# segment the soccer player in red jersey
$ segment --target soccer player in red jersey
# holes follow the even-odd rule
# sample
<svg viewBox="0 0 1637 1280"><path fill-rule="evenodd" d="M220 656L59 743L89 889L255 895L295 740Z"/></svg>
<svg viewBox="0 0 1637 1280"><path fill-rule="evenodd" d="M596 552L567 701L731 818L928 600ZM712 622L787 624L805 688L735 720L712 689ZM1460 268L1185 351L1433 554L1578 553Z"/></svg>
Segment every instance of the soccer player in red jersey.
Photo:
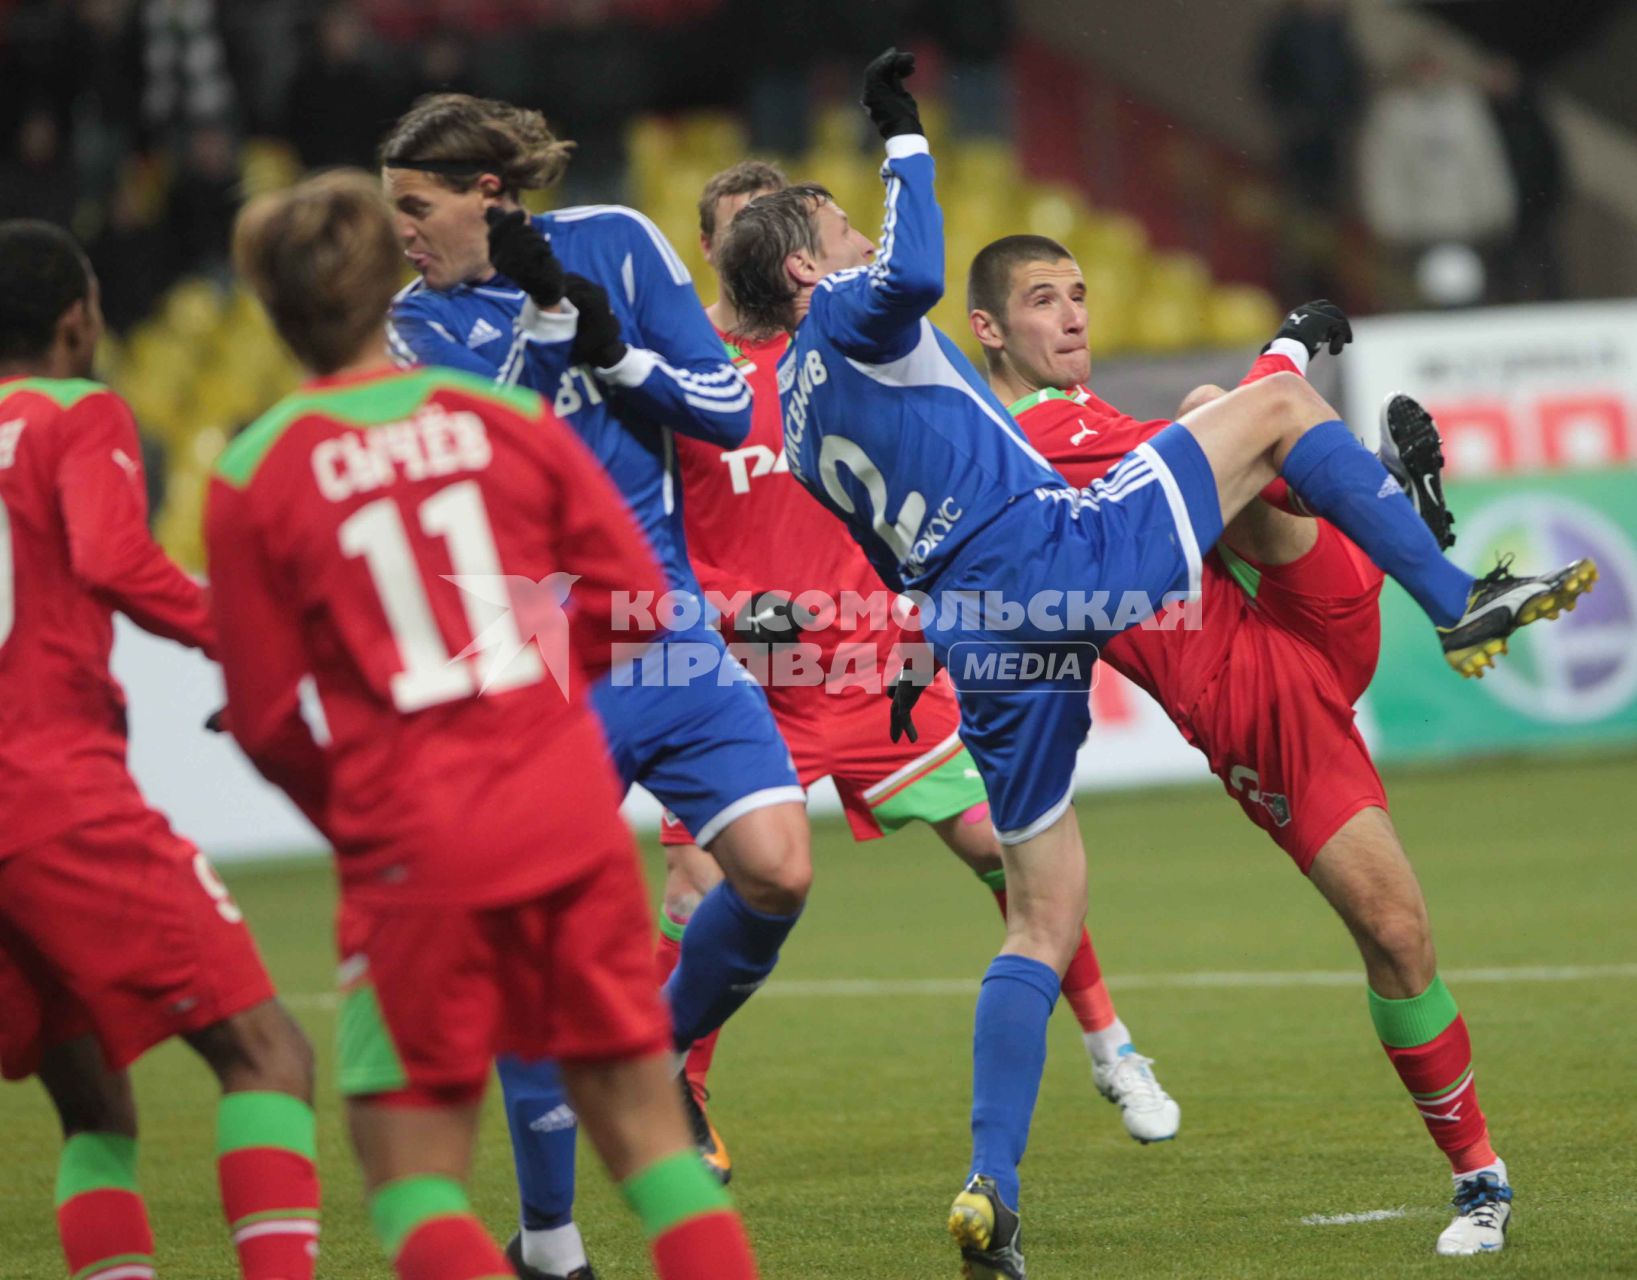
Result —
<svg viewBox="0 0 1637 1280"><path fill-rule="evenodd" d="M223 454L210 484L206 534L231 730L260 770L295 796L336 847L342 889L340 1078L377 1234L404 1280L491 1280L512 1270L471 1212L464 1191L483 1088L497 1053L557 1060L583 1126L649 1233L657 1272L668 1280L753 1277L756 1270L737 1214L695 1155L669 1067L670 1025L654 982L643 884L603 735L586 699L589 683L618 660L617 595L665 586L651 551L600 466L538 396L445 368L397 372L386 356L385 325L401 252L377 181L360 171L339 171L251 203L235 227L235 259L313 379L241 434ZM324 728L316 737L301 712L299 685L312 677Z"/></svg>
<svg viewBox="0 0 1637 1280"><path fill-rule="evenodd" d="M1458 1215L1437 1241L1440 1254L1469 1254L1502 1248L1511 1199L1506 1167L1494 1151L1476 1092L1467 1027L1438 973L1425 900L1387 812L1385 791L1354 720L1353 706L1375 673L1382 573L1330 523L1295 512L1280 480L1259 501L1234 520L1204 564L1204 586L1194 619L1178 615L1124 631L1107 644L1101 657L1156 698L1252 820L1270 834L1344 920L1364 959L1371 1016L1378 1036L1454 1174ZM1170 420L1141 422L1109 406L1090 391L1085 286L1078 264L1062 246L1041 237L1015 235L986 246L972 263L968 293L972 330L985 351L989 383L1036 447L1073 485L1089 485ZM1442 504L1436 429L1410 398L1398 395L1387 403L1384 458L1436 534L1447 537L1449 517ZM1305 374L1309 359L1327 344L1335 355L1352 335L1339 311L1317 302L1294 311L1244 381L1280 372ZM1225 393L1205 386L1191 393L1178 415Z"/></svg>
<svg viewBox="0 0 1637 1280"><path fill-rule="evenodd" d="M108 666L116 609L152 633L213 654L216 641L202 590L151 540L137 431L125 402L89 376L101 327L96 280L68 233L42 222L0 222L0 813L0 1071L10 1080L37 1074L60 1115L65 1138L56 1184L57 1220L69 1272L77 1280L138 1280L155 1275L153 1239L138 1186L136 1113L127 1068L151 1046L180 1035L206 1060L224 1091L217 1115L219 1187L243 1276L254 1280L304 1280L313 1276L319 1230L310 1046L278 1002L240 911L201 853L146 804L127 768L125 702Z"/></svg>
<svg viewBox="0 0 1637 1280"><path fill-rule="evenodd" d="M726 451L699 440L678 438L690 559L704 589L722 601L743 602L723 623L739 640L764 649L765 690L804 787L831 776L856 840L873 840L920 819L990 887L1005 912L1005 879L982 783L959 737L959 709L947 678L941 676L920 696L915 738L891 739L880 693L900 667L902 628L888 611L893 598L846 530L788 475L775 369L790 340L783 332L755 344L734 335L739 318L725 294L706 310L753 391L752 432L741 447ZM1137 1053L1106 989L1089 935L1085 934L1063 981L1063 994L1080 1024L1099 1091L1120 1106L1126 1130L1145 1143L1176 1135L1181 1111L1156 1080L1147 1058ZM673 961L691 907L719 874L680 825L668 819L660 831L669 869L661 930L661 970ZM749 160L713 176L699 199L702 250L711 262L719 235L749 200L788 185L775 166ZM689 1078L701 1100L715 1038L698 1045L687 1061ZM839 606L831 617L797 621L804 593ZM719 1137L707 1133L719 1162L726 1163ZM877 607L849 609L849 599Z"/></svg>

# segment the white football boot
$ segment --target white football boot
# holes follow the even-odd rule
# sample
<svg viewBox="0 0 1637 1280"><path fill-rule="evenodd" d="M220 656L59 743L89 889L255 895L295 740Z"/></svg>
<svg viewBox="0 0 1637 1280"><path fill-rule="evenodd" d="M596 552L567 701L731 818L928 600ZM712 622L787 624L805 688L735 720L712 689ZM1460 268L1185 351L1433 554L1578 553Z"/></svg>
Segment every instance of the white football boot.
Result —
<svg viewBox="0 0 1637 1280"><path fill-rule="evenodd" d="M1106 1065L1093 1060L1093 1077L1096 1088L1107 1100L1120 1106L1125 1128L1134 1139L1145 1144L1169 1140L1176 1136L1180 1123L1180 1107L1163 1089L1151 1069L1153 1060L1135 1052L1128 1045L1114 1063Z"/></svg>
<svg viewBox="0 0 1637 1280"><path fill-rule="evenodd" d="M1504 1162L1497 1160L1496 1164L1456 1179L1454 1202L1458 1214L1438 1238L1435 1251L1442 1256L1465 1256L1499 1251L1504 1247L1513 1197Z"/></svg>

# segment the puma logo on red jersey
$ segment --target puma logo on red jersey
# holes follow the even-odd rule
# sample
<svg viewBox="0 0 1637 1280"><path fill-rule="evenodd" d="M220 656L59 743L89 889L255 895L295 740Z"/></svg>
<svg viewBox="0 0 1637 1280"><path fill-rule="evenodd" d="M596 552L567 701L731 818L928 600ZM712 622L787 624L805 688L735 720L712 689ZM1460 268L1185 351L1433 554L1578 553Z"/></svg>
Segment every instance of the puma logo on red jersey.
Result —
<svg viewBox="0 0 1637 1280"><path fill-rule="evenodd" d="M1100 429L1086 426L1083 419L1077 419L1080 429L1072 435L1069 442L1071 446L1078 446L1086 440L1093 438L1100 434Z"/></svg>

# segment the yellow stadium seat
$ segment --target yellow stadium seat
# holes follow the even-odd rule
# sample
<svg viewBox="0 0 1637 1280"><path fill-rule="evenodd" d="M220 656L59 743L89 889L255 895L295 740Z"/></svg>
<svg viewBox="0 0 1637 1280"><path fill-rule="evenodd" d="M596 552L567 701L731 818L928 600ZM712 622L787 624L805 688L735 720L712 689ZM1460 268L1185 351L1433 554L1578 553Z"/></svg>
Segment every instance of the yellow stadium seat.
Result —
<svg viewBox="0 0 1637 1280"><path fill-rule="evenodd" d="M1209 339L1213 344L1228 347L1248 346L1262 343L1277 329L1284 313L1272 296L1262 289L1247 285L1222 285L1212 290L1209 301L1207 326Z"/></svg>
<svg viewBox="0 0 1637 1280"><path fill-rule="evenodd" d="M677 130L678 150L682 156L713 172L742 160L748 151L748 139L743 125L736 116L723 112L693 112L683 117Z"/></svg>
<svg viewBox="0 0 1637 1280"><path fill-rule="evenodd" d="M279 139L260 137L246 140L240 151L240 166L241 184L246 199L269 191L280 190L294 184L302 175L303 167L298 154L292 145Z"/></svg>

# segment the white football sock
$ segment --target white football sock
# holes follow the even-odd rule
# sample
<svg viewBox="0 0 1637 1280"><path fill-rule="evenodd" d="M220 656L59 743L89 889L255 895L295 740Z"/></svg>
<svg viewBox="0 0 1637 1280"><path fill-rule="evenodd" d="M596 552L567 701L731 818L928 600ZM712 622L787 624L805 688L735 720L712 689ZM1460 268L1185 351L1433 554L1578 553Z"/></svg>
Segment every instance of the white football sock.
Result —
<svg viewBox="0 0 1637 1280"><path fill-rule="evenodd" d="M1494 1163L1461 1173L1452 1174L1453 1180L1457 1186L1465 1179L1473 1177L1478 1174L1488 1172L1495 1173L1503 1185L1509 1185L1507 1170L1504 1160L1497 1157Z"/></svg>
<svg viewBox="0 0 1637 1280"><path fill-rule="evenodd" d="M581 1235L576 1224L571 1222L563 1226L549 1229L521 1229L521 1250L524 1262L534 1269L554 1275L564 1276L588 1263Z"/></svg>
<svg viewBox="0 0 1637 1280"><path fill-rule="evenodd" d="M1117 1016L1108 1026L1097 1031L1083 1032L1083 1039L1088 1052L1096 1063L1106 1066L1111 1065L1121 1056L1121 1050L1131 1047L1131 1037L1129 1031Z"/></svg>

